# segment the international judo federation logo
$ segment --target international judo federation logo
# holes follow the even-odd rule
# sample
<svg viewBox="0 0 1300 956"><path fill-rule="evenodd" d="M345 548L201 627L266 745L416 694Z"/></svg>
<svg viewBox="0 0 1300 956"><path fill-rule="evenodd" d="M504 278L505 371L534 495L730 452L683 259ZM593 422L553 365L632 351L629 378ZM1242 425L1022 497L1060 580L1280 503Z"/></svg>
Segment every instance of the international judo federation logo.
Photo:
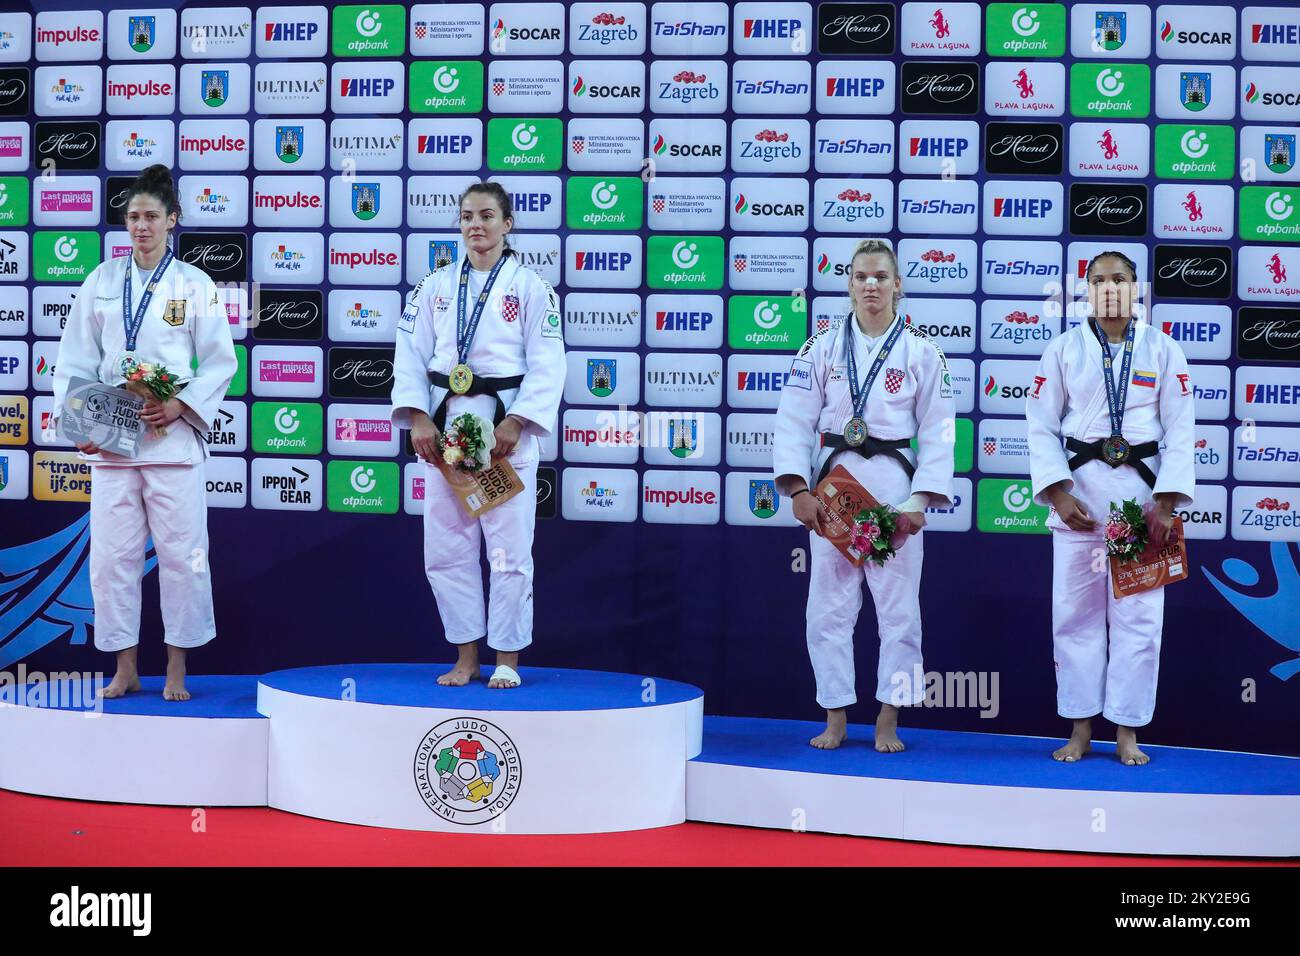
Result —
<svg viewBox="0 0 1300 956"><path fill-rule="evenodd" d="M518 752L510 736L493 724L476 718L460 717L443 721L427 733L418 746L414 764L414 777L420 796L430 810L447 821L460 825L473 826L489 822L505 812L519 793L523 771Z"/></svg>

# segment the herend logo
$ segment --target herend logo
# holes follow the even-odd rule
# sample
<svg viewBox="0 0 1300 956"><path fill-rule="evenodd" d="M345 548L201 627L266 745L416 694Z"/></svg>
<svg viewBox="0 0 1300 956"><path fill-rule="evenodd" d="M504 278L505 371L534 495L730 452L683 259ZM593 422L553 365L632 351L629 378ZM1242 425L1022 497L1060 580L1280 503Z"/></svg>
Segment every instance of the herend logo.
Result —
<svg viewBox="0 0 1300 956"><path fill-rule="evenodd" d="M1223 561L1221 571L1224 581L1204 566L1200 569L1222 597L1246 619L1282 648L1297 656L1274 665L1269 672L1284 682L1300 672L1300 631L1295 626L1295 609L1300 599L1300 547L1294 543L1276 541L1271 543L1268 550L1277 586L1271 593L1261 593L1261 575L1254 565L1242 559L1230 558Z"/></svg>
<svg viewBox="0 0 1300 956"><path fill-rule="evenodd" d="M431 811L451 823L468 826L490 822L505 813L520 790L522 770L519 754L511 738L497 726L479 718L462 717L445 720L427 733L417 748L414 764L415 783L422 799Z"/></svg>

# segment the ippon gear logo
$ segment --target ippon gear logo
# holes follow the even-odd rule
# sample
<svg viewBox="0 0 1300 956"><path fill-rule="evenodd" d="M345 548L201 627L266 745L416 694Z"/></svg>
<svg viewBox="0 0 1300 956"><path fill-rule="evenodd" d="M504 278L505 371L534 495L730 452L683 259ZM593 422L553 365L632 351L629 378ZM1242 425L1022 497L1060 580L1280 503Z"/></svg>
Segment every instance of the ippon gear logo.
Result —
<svg viewBox="0 0 1300 956"><path fill-rule="evenodd" d="M495 724L473 717L460 717L443 721L427 733L417 748L414 763L414 778L419 795L431 811L446 821L466 827L487 823L504 814L520 792L522 769L519 753L510 737Z"/></svg>

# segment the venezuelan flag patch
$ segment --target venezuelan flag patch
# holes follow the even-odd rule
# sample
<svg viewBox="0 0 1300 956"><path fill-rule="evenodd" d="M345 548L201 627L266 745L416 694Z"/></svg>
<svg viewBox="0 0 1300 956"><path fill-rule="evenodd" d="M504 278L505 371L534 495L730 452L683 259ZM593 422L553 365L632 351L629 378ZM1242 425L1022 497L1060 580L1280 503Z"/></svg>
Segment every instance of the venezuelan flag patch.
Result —
<svg viewBox="0 0 1300 956"><path fill-rule="evenodd" d="M1156 386L1157 376L1155 372L1135 370L1131 381L1133 385L1153 388Z"/></svg>

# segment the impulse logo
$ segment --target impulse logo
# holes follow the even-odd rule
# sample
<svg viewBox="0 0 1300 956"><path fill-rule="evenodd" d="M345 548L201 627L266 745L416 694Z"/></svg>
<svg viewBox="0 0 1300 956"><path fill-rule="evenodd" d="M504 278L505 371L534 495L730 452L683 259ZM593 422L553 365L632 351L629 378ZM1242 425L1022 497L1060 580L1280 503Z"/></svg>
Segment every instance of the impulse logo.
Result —
<svg viewBox="0 0 1300 956"><path fill-rule="evenodd" d="M666 510L671 508L674 504L687 505L715 505L718 501L717 493L711 490L702 490L692 487L680 490L672 489L655 489L647 486L644 491L644 500L646 504L655 504L662 505Z"/></svg>
<svg viewBox="0 0 1300 956"><path fill-rule="evenodd" d="M88 28L79 26L70 30L59 28L54 29L38 27L36 31L36 42L57 46L70 43L98 43L102 35L97 28Z"/></svg>

